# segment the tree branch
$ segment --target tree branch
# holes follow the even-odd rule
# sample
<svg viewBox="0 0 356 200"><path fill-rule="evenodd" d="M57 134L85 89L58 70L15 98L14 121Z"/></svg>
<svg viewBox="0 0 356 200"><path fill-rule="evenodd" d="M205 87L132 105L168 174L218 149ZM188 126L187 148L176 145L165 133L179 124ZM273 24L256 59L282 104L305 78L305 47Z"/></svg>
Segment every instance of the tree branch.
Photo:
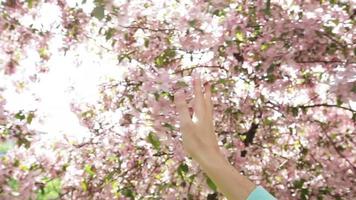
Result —
<svg viewBox="0 0 356 200"><path fill-rule="evenodd" d="M345 63L348 61L334 60L329 61L325 60L307 60L303 61L305 60L300 60L296 59L296 61L295 59L296 63L322 63L326 64L333 63Z"/></svg>
<svg viewBox="0 0 356 200"><path fill-rule="evenodd" d="M356 167L348 158L347 159L345 155L341 153L336 145L333 141L331 137L327 134L327 126L325 126L325 124L317 120L313 120L318 123L320 127L323 131L323 133L331 144L336 152L341 158L345 159L347 163L351 166L354 172L356 172Z"/></svg>
<svg viewBox="0 0 356 200"><path fill-rule="evenodd" d="M172 28L170 29L161 28L159 29L154 29L146 27L136 26L129 26L117 25L120 27L130 29L140 29L147 30L155 32L166 32L168 31L169 32L177 30Z"/></svg>
<svg viewBox="0 0 356 200"><path fill-rule="evenodd" d="M227 72L229 71L225 68L221 66L211 66L203 65L199 65L197 66L186 68L179 70L175 71L174 74L182 73L182 72L195 69L198 68L218 68L224 70L226 72Z"/></svg>
<svg viewBox="0 0 356 200"><path fill-rule="evenodd" d="M295 107L303 108L307 108L320 107L334 107L339 108L353 112L353 113L356 112L356 110L354 110L350 108L345 107L343 106L330 104L322 103L322 104L306 105L300 105Z"/></svg>

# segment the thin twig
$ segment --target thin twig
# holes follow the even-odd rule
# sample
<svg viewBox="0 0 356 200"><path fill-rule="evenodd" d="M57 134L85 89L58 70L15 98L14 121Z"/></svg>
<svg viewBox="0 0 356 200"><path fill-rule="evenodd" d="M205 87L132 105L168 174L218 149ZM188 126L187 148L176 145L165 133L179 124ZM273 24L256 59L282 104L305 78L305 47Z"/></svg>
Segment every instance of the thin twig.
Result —
<svg viewBox="0 0 356 200"><path fill-rule="evenodd" d="M295 107L306 108L321 107L334 107L339 108L353 112L353 113L356 112L356 110L353 110L353 109L338 105L328 104L324 103L322 104L306 105L300 105Z"/></svg>

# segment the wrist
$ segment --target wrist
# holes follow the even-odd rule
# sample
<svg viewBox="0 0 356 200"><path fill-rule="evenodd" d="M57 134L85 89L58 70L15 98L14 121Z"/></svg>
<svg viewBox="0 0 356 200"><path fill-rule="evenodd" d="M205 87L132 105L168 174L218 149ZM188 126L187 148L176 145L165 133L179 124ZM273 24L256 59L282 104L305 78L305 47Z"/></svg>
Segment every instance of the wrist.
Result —
<svg viewBox="0 0 356 200"><path fill-rule="evenodd" d="M214 182L218 187L220 192L224 193L228 199L246 199L256 186L250 180L239 173L229 162L221 152L217 153L208 155L204 161L204 162L200 163L203 170Z"/></svg>
<svg viewBox="0 0 356 200"><path fill-rule="evenodd" d="M199 163L205 171L211 171L216 170L230 166L229 162L221 152L220 150L215 150L211 152L208 152L202 156L201 157L198 162L200 162Z"/></svg>

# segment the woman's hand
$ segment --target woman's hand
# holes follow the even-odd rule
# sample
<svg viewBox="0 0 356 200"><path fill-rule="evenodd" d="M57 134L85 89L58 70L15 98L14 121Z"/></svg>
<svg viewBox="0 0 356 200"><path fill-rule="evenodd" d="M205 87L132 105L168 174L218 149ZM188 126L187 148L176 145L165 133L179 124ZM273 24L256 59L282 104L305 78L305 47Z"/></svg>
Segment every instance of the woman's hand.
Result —
<svg viewBox="0 0 356 200"><path fill-rule="evenodd" d="M204 163L209 162L209 158L212 154L216 155L220 154L219 145L218 147L217 137L215 134L215 129L213 119L213 106L211 98L211 85L208 83L204 85L204 95L201 86L201 81L199 77L195 77L193 80L194 95L193 106L193 111L196 119L195 123L190 116L189 108L185 100L185 96L183 92L176 93L174 98L177 110L179 114L180 125L180 129L182 133L182 137L183 143L184 148L191 157L200 163Z"/></svg>
<svg viewBox="0 0 356 200"><path fill-rule="evenodd" d="M205 173L214 181L218 188L228 199L235 200L245 200L256 186L250 181L236 170L221 153L218 144L213 121L213 107L211 99L211 89L209 84L204 85L205 93L204 95L201 86L201 81L199 77L193 79L194 95L195 95L193 109L196 122L193 122L187 105L185 101L185 95L181 92L175 94L175 102L179 115L180 123L180 127L182 134L184 148L193 159L198 162Z"/></svg>

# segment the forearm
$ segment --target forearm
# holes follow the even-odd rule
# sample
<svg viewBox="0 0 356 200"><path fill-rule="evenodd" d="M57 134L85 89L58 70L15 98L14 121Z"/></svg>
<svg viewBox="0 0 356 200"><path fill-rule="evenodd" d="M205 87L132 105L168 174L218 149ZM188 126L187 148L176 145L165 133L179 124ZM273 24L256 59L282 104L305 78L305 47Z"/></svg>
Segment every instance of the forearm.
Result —
<svg viewBox="0 0 356 200"><path fill-rule="evenodd" d="M230 164L221 153L218 144L217 137L214 130L213 115L213 104L211 98L211 88L210 84L205 84L205 93L203 96L200 78L193 78L194 92L194 106L193 104L194 115L198 121L193 122L191 118L187 103L185 101L184 93L180 92L176 93L174 98L177 109L179 113L180 123L182 134L182 138L183 146L190 156L200 164L203 170L216 184L219 190L230 200L246 200L250 194L256 187L253 183L243 176L235 169Z"/></svg>
<svg viewBox="0 0 356 200"><path fill-rule="evenodd" d="M231 165L229 163L222 154L218 153L207 155L208 159L202 159L199 161L201 166L203 170L214 182L217 186L220 191L230 200L246 200L251 192L255 189L256 185L242 175Z"/></svg>

